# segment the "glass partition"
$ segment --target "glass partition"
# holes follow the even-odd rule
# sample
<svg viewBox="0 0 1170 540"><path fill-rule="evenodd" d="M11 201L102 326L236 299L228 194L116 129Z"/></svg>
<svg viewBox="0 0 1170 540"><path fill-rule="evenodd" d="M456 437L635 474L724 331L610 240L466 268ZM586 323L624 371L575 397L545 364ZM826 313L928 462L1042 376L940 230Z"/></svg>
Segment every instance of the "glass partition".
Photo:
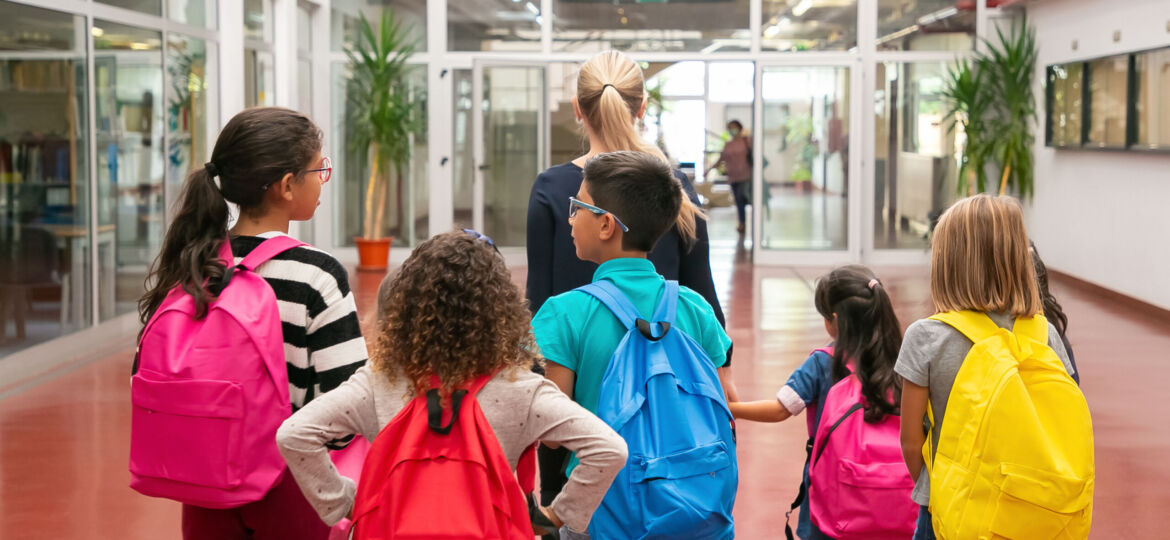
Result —
<svg viewBox="0 0 1170 540"><path fill-rule="evenodd" d="M763 0L761 45L763 50L790 51L844 50L855 48L857 44L857 23L858 17L857 0Z"/></svg>
<svg viewBox="0 0 1170 540"><path fill-rule="evenodd" d="M0 132L0 358L91 325L90 201L86 29L83 17L0 0ZM108 244L108 234L99 239Z"/></svg>
<svg viewBox="0 0 1170 540"><path fill-rule="evenodd" d="M1170 149L1170 48L1138 54L1135 59L1136 81L1136 104L1135 109L1137 124L1136 143L1139 148L1152 149Z"/></svg>
<svg viewBox="0 0 1170 540"><path fill-rule="evenodd" d="M1087 140L1087 146L1102 148L1125 148L1127 139L1126 128L1128 89L1128 55L1099 59L1088 63L1089 77L1089 86L1090 121Z"/></svg>
<svg viewBox="0 0 1170 540"><path fill-rule="evenodd" d="M173 33L168 38L167 49L168 71L168 102L166 108L166 121L168 137L167 160L167 184L164 209L172 216L169 212L181 191L181 185L193 167L200 167L208 161L208 141L215 137L208 113L209 102L208 95L209 82L207 78L209 62L214 62L214 54L210 54L208 45L204 40Z"/></svg>
<svg viewBox="0 0 1170 540"><path fill-rule="evenodd" d="M413 65L407 90L411 95L413 110L423 128L410 136L410 158L408 162L392 168L386 188L387 205L383 213L382 235L394 238L395 246L413 246L416 242L428 237L429 187L427 171L428 157L428 142L426 130L427 109L425 88L427 69L424 64ZM346 90L349 74L345 63L335 62L333 66L333 105L332 110L334 129L328 142L332 145L333 179L325 188L334 190L334 243L338 246L353 246L355 237L363 235L366 193L371 169L368 148L355 148L347 135L352 129L353 106L346 100Z"/></svg>
<svg viewBox="0 0 1170 540"><path fill-rule="evenodd" d="M545 23L540 8L541 0L461 0L448 2L447 13L448 51L494 51L505 52L541 50L541 25Z"/></svg>
<svg viewBox="0 0 1170 540"><path fill-rule="evenodd" d="M764 119L761 147L764 162L762 198L759 202L763 226L760 246L767 249L794 250L845 250L848 246L848 137L850 126L850 71L844 67L769 67L762 69L762 92Z"/></svg>
<svg viewBox="0 0 1170 540"><path fill-rule="evenodd" d="M545 142L545 68L541 66L497 66L489 65L482 68L483 105L482 109L484 161L479 167L483 175L483 232L492 237L499 246L524 246L526 241L528 194L536 177L545 167L547 146Z"/></svg>
<svg viewBox="0 0 1170 540"><path fill-rule="evenodd" d="M136 310L147 271L161 244L163 227L164 177L162 36L159 32L98 20L94 24L95 44L95 105L97 148L97 170L99 285L99 310L102 321Z"/></svg>
<svg viewBox="0 0 1170 540"><path fill-rule="evenodd" d="M957 171L957 154L960 149L961 126L949 130L941 94L948 65L940 63L885 63L877 65L877 74L873 97L875 105L874 160L874 248L879 249L929 249L928 234L933 224L945 209L956 199Z"/></svg>
<svg viewBox="0 0 1170 540"><path fill-rule="evenodd" d="M975 40L975 2L958 2L950 0L878 0L877 50L952 51L968 51L973 48Z"/></svg>
<svg viewBox="0 0 1170 540"><path fill-rule="evenodd" d="M704 52L727 51L745 51L750 49L749 18L750 0L728 0L717 2L602 2L575 0L554 0L553 50L562 51L585 51L596 52L613 49L628 51L699 51Z"/></svg>
<svg viewBox="0 0 1170 540"><path fill-rule="evenodd" d="M1061 147L1078 147L1082 144L1083 70L1084 63L1072 63L1063 65L1049 66L1048 71L1048 86L1050 108L1048 141L1050 145Z"/></svg>

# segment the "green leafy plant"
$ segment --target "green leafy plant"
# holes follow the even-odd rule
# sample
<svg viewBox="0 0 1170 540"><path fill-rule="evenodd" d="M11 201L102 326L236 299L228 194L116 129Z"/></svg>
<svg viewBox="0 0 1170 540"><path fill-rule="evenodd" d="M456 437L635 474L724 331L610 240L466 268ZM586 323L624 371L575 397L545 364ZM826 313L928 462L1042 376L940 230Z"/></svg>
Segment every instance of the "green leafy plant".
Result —
<svg viewBox="0 0 1170 540"><path fill-rule="evenodd" d="M978 52L971 61L961 61L950 70L944 92L952 106L949 115L952 121L963 125L967 137L959 172L958 190L969 194L986 189L986 166L993 164L1000 168L999 195L1005 195L1010 189L1024 198L1032 197L1034 189L1034 178L1032 149L1034 141L1032 126L1036 113L1033 84L1037 53L1034 29L1028 26L1026 17L1022 16L1013 23L1010 33L1005 34L1002 28L996 28L996 42L984 41L986 50Z"/></svg>
<svg viewBox="0 0 1170 540"><path fill-rule="evenodd" d="M416 43L388 8L382 15L377 32L363 14L360 21L357 38L352 46L346 49L351 77L346 88L350 125L350 145L357 151L365 151L370 161L364 204L363 239L381 239L391 173L398 187L398 220L403 220L401 189L405 180L404 168L411 158L411 135L422 129L422 120L416 112L409 87L409 76L415 67L406 63L416 48Z"/></svg>

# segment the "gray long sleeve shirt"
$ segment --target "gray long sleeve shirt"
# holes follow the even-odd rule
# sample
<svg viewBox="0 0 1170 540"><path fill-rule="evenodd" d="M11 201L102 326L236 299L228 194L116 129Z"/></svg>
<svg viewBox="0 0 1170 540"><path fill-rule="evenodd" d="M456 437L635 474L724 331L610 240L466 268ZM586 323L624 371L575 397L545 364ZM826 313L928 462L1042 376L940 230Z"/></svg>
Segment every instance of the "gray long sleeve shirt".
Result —
<svg viewBox="0 0 1170 540"><path fill-rule="evenodd" d="M627 450L624 440L606 424L570 399L551 382L528 371L504 371L485 385L477 397L486 418L498 438L510 466L514 470L523 451L538 440L565 446L577 454L581 463L572 473L564 489L551 506L566 525L577 531L584 531L616 475L626 464ZM354 503L356 488L353 480L340 476L330 459L326 444L356 433L371 441L410 402L406 380L374 372L366 365L338 388L315 399L283 423L277 434L278 446L303 493L326 524L333 525L348 514Z"/></svg>

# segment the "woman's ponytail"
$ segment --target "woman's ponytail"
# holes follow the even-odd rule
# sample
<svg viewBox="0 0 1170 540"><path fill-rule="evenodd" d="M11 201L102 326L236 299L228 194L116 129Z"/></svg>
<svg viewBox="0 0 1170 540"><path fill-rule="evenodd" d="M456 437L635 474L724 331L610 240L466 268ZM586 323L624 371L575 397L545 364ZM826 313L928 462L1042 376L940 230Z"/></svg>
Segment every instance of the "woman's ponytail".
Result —
<svg viewBox="0 0 1170 540"><path fill-rule="evenodd" d="M581 67L578 74L577 89L578 104L595 137L599 139L607 151L639 151L653 155L667 163L667 158L659 147L642 139L635 127L636 117L646 103L644 80L641 68L626 55L617 51L607 51L594 56ZM675 226L688 244L693 244L697 237L697 220L706 217L685 192L682 207Z"/></svg>

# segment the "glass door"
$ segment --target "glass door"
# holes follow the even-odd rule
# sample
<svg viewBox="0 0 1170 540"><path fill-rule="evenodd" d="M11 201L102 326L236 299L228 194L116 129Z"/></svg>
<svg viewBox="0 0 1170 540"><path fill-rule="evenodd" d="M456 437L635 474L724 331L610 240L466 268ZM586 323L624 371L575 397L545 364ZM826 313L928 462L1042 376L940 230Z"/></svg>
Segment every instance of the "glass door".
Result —
<svg viewBox="0 0 1170 540"><path fill-rule="evenodd" d="M523 247L526 243L526 217L529 191L537 175L547 167L548 113L546 101L546 67L545 63L504 61L476 61L472 71L472 97L478 108L472 116L475 172L474 170L472 221L476 229L492 237L498 246Z"/></svg>
<svg viewBox="0 0 1170 540"><path fill-rule="evenodd" d="M758 68L759 99L755 104L756 124L761 127L754 136L754 201L758 201L759 211L753 212L753 254L756 262L766 264L838 264L860 260L860 207L859 200L860 152L849 150L860 148L855 119L859 118L856 86L858 75L849 62L838 65L761 64Z"/></svg>

